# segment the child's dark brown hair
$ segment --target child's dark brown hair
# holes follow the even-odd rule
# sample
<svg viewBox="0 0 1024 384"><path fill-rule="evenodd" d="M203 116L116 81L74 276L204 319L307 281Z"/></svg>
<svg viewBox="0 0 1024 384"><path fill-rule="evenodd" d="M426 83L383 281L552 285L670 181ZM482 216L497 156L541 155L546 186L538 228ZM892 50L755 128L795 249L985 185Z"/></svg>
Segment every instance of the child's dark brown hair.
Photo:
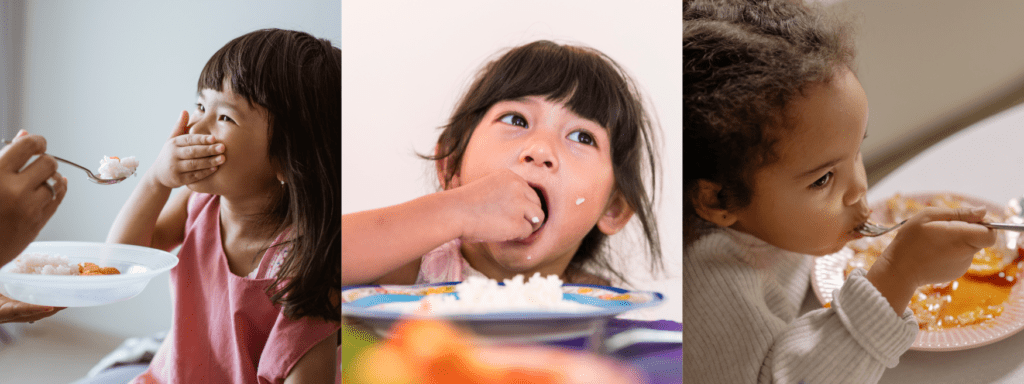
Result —
<svg viewBox="0 0 1024 384"><path fill-rule="evenodd" d="M757 170L778 160L774 146L790 125L784 109L810 83L830 81L838 67L853 68L854 49L849 25L829 15L819 6L809 6L797 1L775 0L716 0L686 1L683 6L684 116L684 244L689 245L711 225L698 217L695 208L699 180L707 180L722 187L717 197L720 208L733 209L746 207L751 201L753 176Z"/></svg>
<svg viewBox="0 0 1024 384"><path fill-rule="evenodd" d="M435 156L423 156L428 159L441 161L444 187L450 185L452 178L459 173L465 151L474 130L491 106L498 102L528 96L544 96L549 100L563 101L573 113L598 123L608 130L611 141L611 155L617 191L622 194L641 224L649 252L651 271L663 269L658 231L652 207L657 183L657 154L652 124L633 81L617 63L599 51L585 47L559 44L542 40L513 48L484 67L454 110L447 125L442 127ZM605 245L607 236L595 227L583 239L565 273L567 280L582 279L584 268L599 275L609 273L625 283L625 278L611 266ZM650 179L650 189L644 183L645 171Z"/></svg>
<svg viewBox="0 0 1024 384"><path fill-rule="evenodd" d="M229 42L212 56L203 69L198 82L198 92L207 89L222 91L224 81L229 80L234 93L267 110L269 118L268 155L272 161L280 166L285 178L284 192L268 214L267 220L277 225L278 233L290 226L294 235L289 253L268 291L273 302L282 304L284 314L292 318L312 316L340 322L340 162L341 96L341 50L324 39L319 39L302 32L276 29L263 29L246 34Z"/></svg>

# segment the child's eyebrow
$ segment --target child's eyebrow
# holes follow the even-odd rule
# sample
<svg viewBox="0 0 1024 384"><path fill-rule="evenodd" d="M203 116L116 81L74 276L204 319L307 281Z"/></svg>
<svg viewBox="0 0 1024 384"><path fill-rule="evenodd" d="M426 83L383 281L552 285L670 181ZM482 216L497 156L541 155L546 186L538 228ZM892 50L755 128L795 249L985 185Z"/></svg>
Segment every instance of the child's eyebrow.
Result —
<svg viewBox="0 0 1024 384"><path fill-rule="evenodd" d="M536 104L539 102L526 96L520 96L520 97L509 99L503 100L499 102L512 102L528 104Z"/></svg>
<svg viewBox="0 0 1024 384"><path fill-rule="evenodd" d="M800 174L795 177L797 180L809 177L837 164L843 159L837 158L827 162L808 171L804 172Z"/></svg>

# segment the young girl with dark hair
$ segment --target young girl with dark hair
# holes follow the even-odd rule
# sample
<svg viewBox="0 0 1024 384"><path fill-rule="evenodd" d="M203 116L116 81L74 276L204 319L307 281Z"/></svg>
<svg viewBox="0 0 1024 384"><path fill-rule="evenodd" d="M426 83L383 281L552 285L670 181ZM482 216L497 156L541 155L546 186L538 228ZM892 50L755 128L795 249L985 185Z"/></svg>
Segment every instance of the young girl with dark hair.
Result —
<svg viewBox="0 0 1024 384"><path fill-rule="evenodd" d="M434 155L423 157L434 161L442 191L393 206L343 215L342 281L344 285L376 283L406 284L460 281L473 274L500 280L522 274L559 275L565 282L607 284L613 279L626 280L609 265L606 238L622 229L635 214L639 218L648 247L652 271L661 265L660 246L652 206L656 178L654 132L639 95L628 74L611 59L592 48L537 41L507 51L483 68L456 107L438 139Z"/></svg>
<svg viewBox="0 0 1024 384"><path fill-rule="evenodd" d="M867 220L869 212L865 198L867 187L860 146L866 134L868 112L866 95L853 71L853 47L848 29L820 8L786 0L723 0L715 1L684 1L683 55L684 63L684 377L687 383L876 383L886 367L893 367L914 340L918 327L907 305L917 286L950 281L964 274L977 250L995 243L995 232L979 225L985 209L928 209L910 219L868 272L857 268L835 294L830 307L798 314L808 288L813 257L833 253L860 236L855 229Z"/></svg>
<svg viewBox="0 0 1024 384"><path fill-rule="evenodd" d="M173 326L148 370L133 382L174 382L263 383L324 381L335 376L340 286L340 120L341 52L329 42L297 31L266 29L246 34L229 42L209 59L199 78L197 107L192 114L183 111L170 137L116 219L106 241L139 245L171 251L180 245L179 264L170 273L175 312ZM187 186L171 198L172 188Z"/></svg>

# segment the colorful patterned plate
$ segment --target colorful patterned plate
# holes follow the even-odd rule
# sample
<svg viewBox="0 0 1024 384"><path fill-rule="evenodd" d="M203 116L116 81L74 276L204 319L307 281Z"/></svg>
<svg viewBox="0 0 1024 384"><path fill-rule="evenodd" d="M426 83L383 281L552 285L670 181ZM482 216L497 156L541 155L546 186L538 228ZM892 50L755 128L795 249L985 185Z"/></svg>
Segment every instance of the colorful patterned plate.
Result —
<svg viewBox="0 0 1024 384"><path fill-rule="evenodd" d="M595 310L584 312L547 312L543 311L527 312L522 311L508 312L499 311L477 314L438 315L430 317L445 319L468 328L486 341L502 341L527 342L565 340L588 336L602 329L607 319L631 310L659 305L663 302L663 295L657 292L631 291L618 288L596 285L563 284L563 299L594 306ZM342 315L363 323L382 336L387 336L391 325L400 318L413 316L407 308L415 306L393 305L397 303L415 303L427 295L437 294L454 295L458 281L410 286L382 285L342 287Z"/></svg>

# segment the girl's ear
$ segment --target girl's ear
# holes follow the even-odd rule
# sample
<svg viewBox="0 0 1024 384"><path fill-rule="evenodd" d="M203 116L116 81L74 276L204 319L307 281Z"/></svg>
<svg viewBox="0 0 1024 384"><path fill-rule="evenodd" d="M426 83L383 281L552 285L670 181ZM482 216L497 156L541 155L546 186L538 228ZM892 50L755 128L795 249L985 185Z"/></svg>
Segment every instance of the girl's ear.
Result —
<svg viewBox="0 0 1024 384"><path fill-rule="evenodd" d="M606 235L612 235L620 231L629 221L634 213L633 209L629 206L624 197L620 192L615 192L612 198L608 203L602 216L599 220L597 224L599 230Z"/></svg>
<svg viewBox="0 0 1024 384"><path fill-rule="evenodd" d="M439 183L444 191L445 190L449 189L449 185L446 184L445 180L447 172L448 157L435 161L436 173ZM452 179L450 184L454 186L459 186L456 174ZM437 157L439 150L439 145L435 145L434 157Z"/></svg>
<svg viewBox="0 0 1024 384"><path fill-rule="evenodd" d="M737 220L736 215L722 208L718 195L722 188L720 184L702 179L698 180L697 195L693 200L694 209L698 216L723 228L732 226Z"/></svg>

